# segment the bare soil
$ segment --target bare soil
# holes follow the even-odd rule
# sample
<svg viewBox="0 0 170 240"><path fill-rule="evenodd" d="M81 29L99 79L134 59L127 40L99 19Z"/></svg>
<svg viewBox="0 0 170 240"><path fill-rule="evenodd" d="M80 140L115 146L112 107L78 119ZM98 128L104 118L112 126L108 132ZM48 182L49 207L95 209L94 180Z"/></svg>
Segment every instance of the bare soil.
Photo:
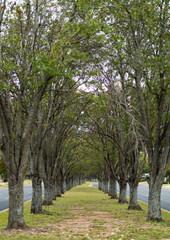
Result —
<svg viewBox="0 0 170 240"><path fill-rule="evenodd" d="M107 212L95 211L91 211L87 216L87 212L81 208L75 208L70 211L71 214L77 214L76 218L68 219L64 221L62 221L57 224L57 228L62 231L63 234L67 233L70 237L81 237L85 235L89 239L92 232L96 232L97 233L96 237L101 238L99 239L109 238L107 237L112 236L117 233L116 232L120 231L118 227L113 227L114 223L117 220L112 218L114 217Z"/></svg>

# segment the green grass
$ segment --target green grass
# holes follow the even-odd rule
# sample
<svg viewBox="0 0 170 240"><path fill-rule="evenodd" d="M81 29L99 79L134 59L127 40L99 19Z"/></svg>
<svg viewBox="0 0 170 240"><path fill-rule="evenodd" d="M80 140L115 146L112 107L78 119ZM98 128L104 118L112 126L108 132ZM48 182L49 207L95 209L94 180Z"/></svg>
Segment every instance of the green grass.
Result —
<svg viewBox="0 0 170 240"><path fill-rule="evenodd" d="M170 189L170 184L162 184L164 185L161 187L165 188L163 187L168 188Z"/></svg>
<svg viewBox="0 0 170 240"><path fill-rule="evenodd" d="M58 198L57 201L54 201L54 205L46 209L46 213L34 215L30 213L30 202L25 204L25 221L29 228L23 231L17 230L8 231L2 230L0 232L0 239L4 240L9 239L13 240L26 239L44 240L55 239L59 240L66 239L79 239L77 240L97 239L132 240L130 239L138 240L142 240L146 239L150 240L163 239L170 239L170 213L163 211L162 215L165 222L158 223L146 222L147 216L147 205L143 203L139 203L144 211L127 211L128 204L118 204L116 200L109 199L107 195L99 191L97 188L89 187L89 183L83 185L78 186L67 192L65 194L62 198ZM0 213L0 229L5 228L7 224L7 212Z"/></svg>

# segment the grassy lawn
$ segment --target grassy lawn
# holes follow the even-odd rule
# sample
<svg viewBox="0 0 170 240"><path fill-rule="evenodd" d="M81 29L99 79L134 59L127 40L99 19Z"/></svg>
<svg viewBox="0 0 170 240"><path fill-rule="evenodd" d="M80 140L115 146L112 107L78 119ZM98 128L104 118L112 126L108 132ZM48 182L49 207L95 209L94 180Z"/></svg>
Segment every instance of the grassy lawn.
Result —
<svg viewBox="0 0 170 240"><path fill-rule="evenodd" d="M170 184L163 184L163 188L169 188L170 190Z"/></svg>
<svg viewBox="0 0 170 240"><path fill-rule="evenodd" d="M3 230L7 224L7 212L0 213L0 239L4 240L9 239L13 240L17 239L21 239L28 240L26 239L48 240L76 239L80 240L93 239L95 240L100 239L127 240L143 240L166 239L170 239L170 213L166 212L162 213L165 222L159 223L146 222L147 214L147 205L141 202L141 206L144 211L127 211L127 204L118 204L116 200L112 200L105 194L99 191L97 188L89 187L89 183L83 184L85 185L78 186L67 192L65 194L62 198L58 198L57 201L54 201L54 205L46 208L43 214L34 215L30 213L30 202L25 204L25 218L26 224L30 227L26 230L15 230L9 231Z"/></svg>

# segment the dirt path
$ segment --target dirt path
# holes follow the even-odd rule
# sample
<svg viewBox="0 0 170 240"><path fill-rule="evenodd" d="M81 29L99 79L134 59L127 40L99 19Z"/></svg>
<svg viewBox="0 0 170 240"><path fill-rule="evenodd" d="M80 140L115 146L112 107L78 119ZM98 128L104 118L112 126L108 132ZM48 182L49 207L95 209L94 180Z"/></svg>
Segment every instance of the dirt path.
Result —
<svg viewBox="0 0 170 240"><path fill-rule="evenodd" d="M84 236L87 238L92 239L89 235L94 235L97 240L97 238L101 239L105 239L109 237L113 236L119 231L120 231L119 227L113 228L113 223L117 221L116 220L115 218L113 222L113 216L109 214L108 213L108 212L95 211L91 211L87 216L87 214L86 210L82 208L74 208L69 212L72 214L76 214L76 218L70 219L67 220L59 223L57 227L58 228L63 231L62 232L64 236L66 232L68 237L73 237L79 239Z"/></svg>

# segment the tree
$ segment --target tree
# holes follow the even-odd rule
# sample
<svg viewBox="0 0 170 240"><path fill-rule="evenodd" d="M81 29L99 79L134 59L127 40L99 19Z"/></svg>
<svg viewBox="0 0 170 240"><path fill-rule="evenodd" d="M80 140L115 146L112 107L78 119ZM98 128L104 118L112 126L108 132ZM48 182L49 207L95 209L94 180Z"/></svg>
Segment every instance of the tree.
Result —
<svg viewBox="0 0 170 240"><path fill-rule="evenodd" d="M61 11L59 11L55 4L51 4L51 1L34 1L26 0L19 4L10 2L5 13L4 12L6 0L2 9L0 9L1 17L1 32L2 30L0 68L1 72L0 79L0 140L2 144L1 148L7 169L9 182L9 216L7 228L25 228L23 209L23 184L30 152L30 145L34 122L37 118L37 114L40 104L49 85L59 80L62 75L67 75L70 64L78 62L80 57L86 59L87 54L80 54L76 49L81 48L90 36L90 34L95 33L97 24L93 19L91 24L86 22L87 12L90 6L89 3L85 5L84 12L80 11L80 6L75 2L70 1L64 2L60 1L57 6L61 6ZM82 20L75 23L74 18L76 19L78 14ZM85 30L87 25L89 31L82 31L81 26ZM73 48L70 52L71 46Z"/></svg>
<svg viewBox="0 0 170 240"><path fill-rule="evenodd" d="M54 75L48 71L48 67L40 73L38 69L38 63L46 61L48 53L43 50L41 44L39 44L40 36L42 41L47 43L46 37L40 34L42 27L38 29L30 19L31 13L31 6L29 1L25 8L23 4L23 11L21 10L22 6L18 6L13 12L12 8L8 10L11 15L9 19L6 14L3 27L3 35L1 43L1 68L0 101L0 128L2 129L1 140L2 144L1 149L3 153L6 167L7 167L9 192L9 215L7 228L25 228L23 208L23 183L25 176L29 155L30 142L34 120L36 117L39 105L47 86L50 82ZM34 15L36 20L36 15L38 10L36 10Z"/></svg>
<svg viewBox="0 0 170 240"><path fill-rule="evenodd" d="M7 172L4 161L1 151L0 152L0 174L5 182L6 180L7 182Z"/></svg>
<svg viewBox="0 0 170 240"><path fill-rule="evenodd" d="M115 18L115 22L113 29L115 29L119 40L122 57L125 67L127 85L132 94L133 102L127 106L129 112L133 115L135 120L139 123L140 129L140 133L148 151L150 173L148 211L148 220L157 221L161 221L162 219L160 205L160 198L161 188L165 174L166 169L170 159L169 139L168 134L170 126L168 118L169 109L168 104L168 94L169 90L168 83L168 73L167 52L168 34L167 30L168 20L168 1L149 1L147 2L143 1L115 2L114 8L110 6L111 11ZM116 9L119 9L119 14L115 14Z"/></svg>

